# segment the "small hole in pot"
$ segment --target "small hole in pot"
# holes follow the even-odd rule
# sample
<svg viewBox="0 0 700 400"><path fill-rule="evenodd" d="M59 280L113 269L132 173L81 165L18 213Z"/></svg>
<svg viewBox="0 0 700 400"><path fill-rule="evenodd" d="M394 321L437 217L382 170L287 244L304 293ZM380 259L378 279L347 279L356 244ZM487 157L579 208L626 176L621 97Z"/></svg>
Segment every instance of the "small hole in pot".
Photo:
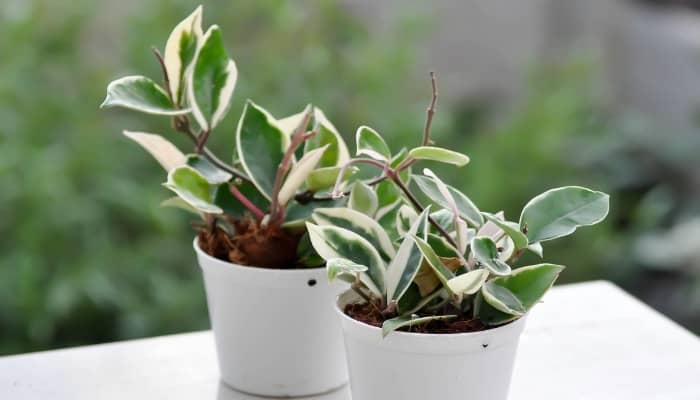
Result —
<svg viewBox="0 0 700 400"><path fill-rule="evenodd" d="M316 285L317 283L316 279L309 279L307 282L308 286L312 287Z"/></svg>
<svg viewBox="0 0 700 400"><path fill-rule="evenodd" d="M484 348L484 349L488 347L490 345L486 344L482 344L482 348Z"/></svg>

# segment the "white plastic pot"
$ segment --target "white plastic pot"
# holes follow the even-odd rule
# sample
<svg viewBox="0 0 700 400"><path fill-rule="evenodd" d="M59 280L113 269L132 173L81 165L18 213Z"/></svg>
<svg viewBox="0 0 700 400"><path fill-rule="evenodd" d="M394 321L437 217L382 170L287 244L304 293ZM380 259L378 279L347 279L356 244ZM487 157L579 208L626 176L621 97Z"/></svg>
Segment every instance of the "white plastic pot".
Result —
<svg viewBox="0 0 700 400"><path fill-rule="evenodd" d="M344 288L341 283L328 284L325 268L280 270L237 265L211 257L200 249L195 238L194 247L203 273L210 318L216 341L217 353L222 381L233 388L246 393L264 396L283 397L305 396L327 392L342 386L348 381L340 325L334 313L334 301Z"/></svg>
<svg viewBox="0 0 700 400"><path fill-rule="evenodd" d="M388 399L417 400L435 399L444 400L507 400L510 382L519 339L525 324L525 317L501 327L479 332L456 334L426 334L402 332L394 332L382 339L381 329L353 320L343 312L345 305L358 300L354 292L346 292L338 298L336 310L341 318L349 369L352 398L360 400L384 400Z"/></svg>

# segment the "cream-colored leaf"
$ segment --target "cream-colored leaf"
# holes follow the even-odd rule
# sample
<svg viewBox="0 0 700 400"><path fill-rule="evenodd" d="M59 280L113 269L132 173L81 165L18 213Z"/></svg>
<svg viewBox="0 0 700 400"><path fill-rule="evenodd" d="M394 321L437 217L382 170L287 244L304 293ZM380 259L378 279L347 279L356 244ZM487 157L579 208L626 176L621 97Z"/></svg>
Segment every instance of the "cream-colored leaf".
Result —
<svg viewBox="0 0 700 400"><path fill-rule="evenodd" d="M309 174L314 170L328 146L329 145L313 150L306 154L293 166L280 190L278 197L279 204L282 206L286 205L291 198L296 194L296 192L304 183Z"/></svg>
<svg viewBox="0 0 700 400"><path fill-rule="evenodd" d="M175 168L186 164L186 156L176 147L172 143L161 136L156 134L144 133L140 132L122 131L125 136L137 143L153 156L168 173Z"/></svg>
<svg viewBox="0 0 700 400"><path fill-rule="evenodd" d="M202 6L200 5L186 18L177 25L171 33L166 43L164 54L164 63L169 79L169 88L175 102L180 100L178 95L181 90L181 86L187 65L182 65L181 47L183 43L183 37L187 35L194 36L197 42L201 41L203 34L201 25L202 17Z"/></svg>

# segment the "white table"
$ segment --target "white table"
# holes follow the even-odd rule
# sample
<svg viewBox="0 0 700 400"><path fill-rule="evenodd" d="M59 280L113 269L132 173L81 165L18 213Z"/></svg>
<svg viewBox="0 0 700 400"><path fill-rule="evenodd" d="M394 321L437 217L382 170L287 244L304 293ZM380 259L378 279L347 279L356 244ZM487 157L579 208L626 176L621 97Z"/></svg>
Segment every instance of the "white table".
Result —
<svg viewBox="0 0 700 400"><path fill-rule="evenodd" d="M592 282L554 288L532 312L521 342L511 393L511 400L700 400L700 340L693 335L607 282ZM219 383L212 334L207 331L0 358L0 400L35 399L72 400L118 399L122 400L189 399L248 400L259 398L232 391ZM316 400L350 400L347 388L334 393L312 398Z"/></svg>

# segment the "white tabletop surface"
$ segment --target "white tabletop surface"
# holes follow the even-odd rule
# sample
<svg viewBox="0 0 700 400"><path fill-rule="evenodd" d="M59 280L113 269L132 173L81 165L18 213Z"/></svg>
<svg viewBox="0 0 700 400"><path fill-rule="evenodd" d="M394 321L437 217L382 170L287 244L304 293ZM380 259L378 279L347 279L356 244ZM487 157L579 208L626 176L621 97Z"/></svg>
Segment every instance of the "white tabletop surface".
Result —
<svg viewBox="0 0 700 400"><path fill-rule="evenodd" d="M649 308L611 284L604 281L555 287L532 312L521 341L511 391L511 400L700 400L700 339ZM0 357L0 400L38 399L67 400L126 399L131 400L186 399L249 400L259 398L238 393L219 384L212 333L208 331L14 356ZM309 398L316 400L350 400L349 391L345 388L331 394Z"/></svg>

